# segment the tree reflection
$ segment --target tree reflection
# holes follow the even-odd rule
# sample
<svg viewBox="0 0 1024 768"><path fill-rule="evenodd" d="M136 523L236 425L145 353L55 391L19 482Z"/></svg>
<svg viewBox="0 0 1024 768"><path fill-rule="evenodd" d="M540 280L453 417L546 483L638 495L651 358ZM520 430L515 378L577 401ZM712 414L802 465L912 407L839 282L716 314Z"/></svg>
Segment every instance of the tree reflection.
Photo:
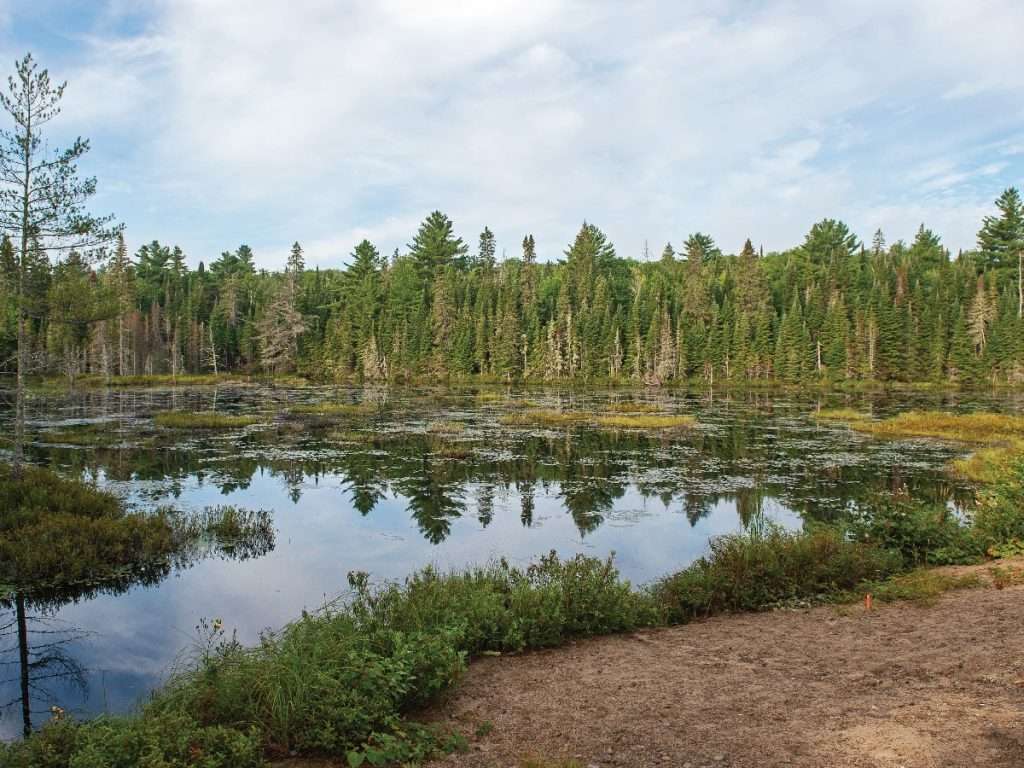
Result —
<svg viewBox="0 0 1024 768"><path fill-rule="evenodd" d="M33 700L56 700L55 684L69 685L84 694L87 690L87 672L72 654L74 644L87 636L82 630L56 622L55 615L63 606L103 595L120 595L137 586L154 586L174 572L189 568L207 558L242 560L263 556L273 550L276 536L269 513L221 507L190 515L152 515L145 519L166 522L169 546L158 548L151 544L138 548L134 556L126 558L117 526L133 524L136 516L112 516L106 538L94 539L90 549L81 553L85 560L47 574L48 562L38 560L31 579L19 578L20 572L4 572L1 580L9 584L7 592L0 592L0 607L10 618L0 625L0 637L14 639L14 644L3 648L0 669L12 671L0 678L0 688L14 684L15 695L0 701L0 710L19 708L24 735L32 733L34 717L42 713L33 707ZM7 542L14 540L24 547L46 547L46 540L32 541L34 530L29 520L28 536L20 535L16 527L7 526L2 532ZM155 524L147 535L157 537ZM75 573L74 579L64 578L65 573Z"/></svg>
<svg viewBox="0 0 1024 768"><path fill-rule="evenodd" d="M298 504L307 478L332 474L340 479L347 504L366 517L391 493L404 497L408 512L428 542L440 543L450 535L454 521L466 513L468 497L479 524L489 527L495 516L494 496L499 488L516 489L522 526L534 524L536 488L549 489L583 536L604 525L617 501L630 491L668 506L680 503L690 525L698 525L723 499L734 503L745 526L763 515L764 499L771 498L809 519L832 520L845 513L851 504L882 490L905 488L916 497L939 503L970 504L972 489L922 468L881 467L877 461L847 461L841 456L829 464L828 450L847 455L857 450L840 438L826 435L816 426L772 415L773 400L762 396L716 404L714 428L663 434L601 430L582 426L564 430L508 430L476 414L475 429L457 441L457 450L436 437L401 430L411 417L400 408L434 409L440 417L448 415L436 402L413 398L392 398L389 409L340 423L325 419L299 423L280 420L266 429L246 431L227 441L214 435L184 436L163 432L141 433L133 443L121 438L85 448L41 442L32 445L35 460L124 482L149 481L139 489L155 499L178 494L190 481L213 485L225 494L250 487L257 472L278 479L288 496ZM813 434L816 444L786 431L802 429Z"/></svg>

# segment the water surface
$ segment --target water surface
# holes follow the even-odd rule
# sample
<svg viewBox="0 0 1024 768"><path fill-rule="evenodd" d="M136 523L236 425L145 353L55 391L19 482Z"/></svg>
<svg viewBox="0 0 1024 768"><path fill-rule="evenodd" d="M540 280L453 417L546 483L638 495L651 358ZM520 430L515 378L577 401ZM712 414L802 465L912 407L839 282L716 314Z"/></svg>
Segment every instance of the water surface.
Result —
<svg viewBox="0 0 1024 768"><path fill-rule="evenodd" d="M767 522L798 529L805 521L834 519L879 493L898 491L956 505L969 504L973 489L950 481L941 468L963 448L934 441L880 441L810 417L815 408L848 405L883 415L913 407L1017 409L1017 397L901 396L815 399L779 393L722 396L703 393L508 391L497 402L463 391L222 388L95 392L31 398L29 459L67 474L93 478L142 510L168 504L187 511L225 503L274 513L275 547L263 556L241 560L214 556L173 572L157 584L135 586L122 594L100 594L49 610L35 609L30 641L40 646L56 637L78 676L48 679L32 699L39 723L55 703L81 716L127 710L153 689L194 646L200 619L218 617L245 642L345 593L348 571L368 571L374 580L397 579L426 564L455 567L501 557L522 565L548 551L604 557L612 553L623 575L639 584L678 569L705 552L709 538ZM623 400L639 400L698 418L695 428L656 434L579 428L502 426L499 416L535 405L596 411ZM186 432L155 428L152 415L171 408L259 414L261 423L241 429ZM372 404L369 413L320 419L290 417L288 407L321 400ZM0 705L15 698L14 650L3 643ZM20 732L20 713L11 707L0 716L0 736L11 737ZM9 430L10 409L0 412L0 429ZM0 611L0 627L11 613Z"/></svg>

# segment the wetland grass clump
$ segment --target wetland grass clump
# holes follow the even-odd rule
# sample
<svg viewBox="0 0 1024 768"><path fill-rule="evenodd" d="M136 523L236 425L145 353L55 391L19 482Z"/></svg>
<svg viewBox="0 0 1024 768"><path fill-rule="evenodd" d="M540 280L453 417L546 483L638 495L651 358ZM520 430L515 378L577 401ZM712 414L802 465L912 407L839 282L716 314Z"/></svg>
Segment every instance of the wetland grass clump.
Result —
<svg viewBox="0 0 1024 768"><path fill-rule="evenodd" d="M337 403L326 402L295 405L289 408L288 413L297 416L317 416L321 417L342 416L362 416L374 413L376 409L371 403Z"/></svg>
<svg viewBox="0 0 1024 768"><path fill-rule="evenodd" d="M691 427L696 424L696 420L693 416L684 414L664 415L645 414L631 415L624 414L611 416L597 416L596 421L599 426L609 428L661 430L668 429L679 429Z"/></svg>
<svg viewBox="0 0 1024 768"><path fill-rule="evenodd" d="M850 408L836 408L832 409L821 409L816 411L811 414L815 420L829 421L860 422L870 420L870 415Z"/></svg>
<svg viewBox="0 0 1024 768"><path fill-rule="evenodd" d="M508 426L565 426L577 424L594 418L592 413L577 411L567 411L545 408L531 408L526 410L505 414L498 418L500 424Z"/></svg>
<svg viewBox="0 0 1024 768"><path fill-rule="evenodd" d="M169 411L156 414L153 419L156 426L174 429L215 429L247 427L261 422L260 417L251 415L227 414L209 411L190 412L186 411Z"/></svg>
<svg viewBox="0 0 1024 768"><path fill-rule="evenodd" d="M613 402L604 407L604 411L608 413L614 413L637 414L644 413L648 414L653 413L665 413L666 409L662 406L654 403L641 402L637 401L625 401L621 402Z"/></svg>
<svg viewBox="0 0 1024 768"><path fill-rule="evenodd" d="M450 420L435 420L426 425L426 432L433 435L458 435L464 433L466 429L466 425L462 422Z"/></svg>
<svg viewBox="0 0 1024 768"><path fill-rule="evenodd" d="M947 439L962 442L993 443L1013 439L1024 439L1024 417L990 412L956 413L933 411L908 411L883 420L857 420L850 424L855 430L884 437L927 437Z"/></svg>
<svg viewBox="0 0 1024 768"><path fill-rule="evenodd" d="M38 439L45 443L85 447L106 445L118 439L118 431L120 424L116 422L103 422L64 427L54 430L43 431L38 434Z"/></svg>
<svg viewBox="0 0 1024 768"><path fill-rule="evenodd" d="M165 514L146 515L126 512L118 498L87 483L62 477L48 470L25 465L19 479L8 466L0 469L0 543L0 582L12 591L27 592L57 590L74 585L90 585L126 570L163 560L174 551L176 544L174 530Z"/></svg>

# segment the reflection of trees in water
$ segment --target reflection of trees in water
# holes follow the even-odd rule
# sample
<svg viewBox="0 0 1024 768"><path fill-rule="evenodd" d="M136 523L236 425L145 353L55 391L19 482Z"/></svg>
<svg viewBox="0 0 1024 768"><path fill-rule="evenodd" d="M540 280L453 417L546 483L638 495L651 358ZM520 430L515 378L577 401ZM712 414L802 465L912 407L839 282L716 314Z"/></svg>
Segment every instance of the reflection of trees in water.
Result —
<svg viewBox="0 0 1024 768"><path fill-rule="evenodd" d="M450 476L443 462L431 460L430 456L422 455L419 470L393 482L395 490L407 498L411 515L427 540L434 544L441 543L450 533L452 521L460 517L465 509L462 493L463 484Z"/></svg>
<svg viewBox="0 0 1024 768"><path fill-rule="evenodd" d="M35 614L24 593L17 593L12 599L4 602L15 604L7 624L0 624L0 642L4 642L3 656L13 655L9 661L0 656L0 687L16 683L17 695L0 703L0 713L16 707L20 709L23 734L30 735L34 718L47 711L32 707L33 698L55 699L54 685L62 682L76 688L84 695L87 691L86 670L72 657L70 648L77 641L87 636L85 632L77 628L65 625L45 613ZM40 638L38 642L32 642L35 637ZM13 639L13 645L6 644Z"/></svg>
<svg viewBox="0 0 1024 768"><path fill-rule="evenodd" d="M787 426L766 423L763 414L745 412L749 418L730 415L710 428L663 436L576 428L554 436L522 433L486 433L483 444L465 440L466 454L453 459L434 438L418 434L365 431L371 424L362 424L354 439L337 440L331 433L338 426L307 424L300 433L287 425L238 435L233 442L202 436L180 443L178 436L163 434L137 446L82 449L34 446L38 458L83 472L104 473L112 480L154 480L153 496L178 492L191 477L216 486L225 493L249 487L256 472L279 478L292 501L300 501L305 477L339 474L350 505L366 516L392 491L406 497L409 512L428 540L438 543L449 535L452 521L465 513L465 493L473 487L476 515L484 527L493 520L495 490L514 487L520 494L520 517L524 527L533 524L535 486L552 487L582 534L597 529L631 483L644 498L657 498L667 507L679 502L691 525L708 516L720 500L734 500L744 523L756 517L765 497L776 497L782 504L810 519L836 519L856 500L871 498L877 491L905 488L919 499L969 503L970 490L951 482L938 471L910 471L869 462L830 466L824 453L811 454L805 439L785 439ZM748 482L753 475L757 491L728 489L730 476ZM506 454L478 449L497 447L491 440L510 448ZM854 450L837 441L835 451Z"/></svg>
<svg viewBox="0 0 1024 768"><path fill-rule="evenodd" d="M23 734L30 734L37 715L52 713L49 709L33 708L33 700L56 700L55 684L69 685L85 695L87 691L87 670L72 656L74 644L88 636L84 631L58 621L54 615L66 605L92 599L100 595L120 595L138 586L155 586L176 570L183 570L211 557L238 560L260 557L273 551L276 536L268 513L238 511L229 527L225 522L228 518L212 509L177 522L182 526L174 551L163 557L118 568L116 572L91 578L88 583L60 583L59 574L42 586L19 584L14 593L0 596L0 607L10 619L0 619L0 686L15 684L16 695L9 699L0 694L0 714L15 707L20 711ZM99 557L103 553L102 541L93 554Z"/></svg>

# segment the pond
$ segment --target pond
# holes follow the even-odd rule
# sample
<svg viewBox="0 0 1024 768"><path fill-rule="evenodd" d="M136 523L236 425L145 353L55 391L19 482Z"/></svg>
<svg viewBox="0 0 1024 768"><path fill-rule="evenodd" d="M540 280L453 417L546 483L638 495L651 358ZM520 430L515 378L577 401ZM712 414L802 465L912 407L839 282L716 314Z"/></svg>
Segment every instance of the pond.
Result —
<svg viewBox="0 0 1024 768"><path fill-rule="evenodd" d="M167 504L186 511L224 504L271 511L276 535L271 550L246 559L219 553L116 593L89 594L56 607L30 606L29 646L52 662L53 675L34 688L32 707L40 723L55 704L78 716L127 711L165 678L194 647L200 622L218 618L244 642L345 594L348 571L367 571L373 580L398 579L430 563L446 569L502 557L521 565L549 551L614 558L623 575L639 584L681 568L704 553L710 537L772 522L793 529L811 520L832 520L879 493L898 491L958 506L971 503L973 488L951 481L942 468L963 447L931 441L881 441L812 418L815 408L842 405L885 415L915 407L1017 409L1017 396L906 395L810 396L784 393L719 394L645 391L489 391L239 387L91 392L31 398L29 459L68 475L93 479L141 510ZM600 428L592 423L553 426L510 424L508 416L538 407L604 412L625 400L697 418L693 427L657 432ZM153 415L168 409L258 415L258 424L210 431L167 429L154 425ZM17 648L6 629L0 655L0 704L17 700ZM288 409L318 402L361 404L345 414L301 417ZM9 707L0 716L0 736L11 739L21 732L20 708ZM0 411L0 430L10 432L11 411ZM0 628L9 624L13 611L0 612Z"/></svg>

